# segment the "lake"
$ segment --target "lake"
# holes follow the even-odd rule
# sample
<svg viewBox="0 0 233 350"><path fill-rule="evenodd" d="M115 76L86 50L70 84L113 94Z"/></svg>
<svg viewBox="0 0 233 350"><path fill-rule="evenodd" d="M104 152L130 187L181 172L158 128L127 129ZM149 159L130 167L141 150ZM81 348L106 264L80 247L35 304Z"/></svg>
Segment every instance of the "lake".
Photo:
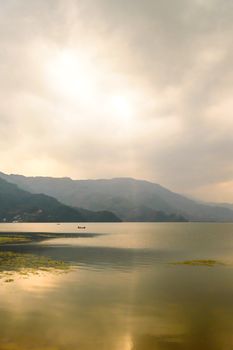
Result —
<svg viewBox="0 0 233 350"><path fill-rule="evenodd" d="M9 274L6 270L0 280L0 350L169 350L233 350L233 224L185 223L132 223L102 224L87 223L83 224L0 224L0 233L12 235L18 234L56 233L56 237L36 241L8 244L0 246L0 251L48 257L53 260L61 260L70 265L70 269L58 272L40 270L25 274L19 271ZM78 229L78 225L85 225L87 229Z"/></svg>

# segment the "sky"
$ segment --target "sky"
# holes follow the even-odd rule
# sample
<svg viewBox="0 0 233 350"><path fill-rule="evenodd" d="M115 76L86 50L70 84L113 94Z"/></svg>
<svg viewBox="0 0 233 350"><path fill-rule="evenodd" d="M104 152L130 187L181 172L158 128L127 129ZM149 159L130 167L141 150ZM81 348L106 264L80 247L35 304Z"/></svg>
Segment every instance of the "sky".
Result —
<svg viewBox="0 0 233 350"><path fill-rule="evenodd" d="M8 173L62 177L67 176L75 179L94 178L131 177L153 181L181 193L207 201L233 202L233 68L233 2L225 0L9 0L0 0L0 171Z"/></svg>

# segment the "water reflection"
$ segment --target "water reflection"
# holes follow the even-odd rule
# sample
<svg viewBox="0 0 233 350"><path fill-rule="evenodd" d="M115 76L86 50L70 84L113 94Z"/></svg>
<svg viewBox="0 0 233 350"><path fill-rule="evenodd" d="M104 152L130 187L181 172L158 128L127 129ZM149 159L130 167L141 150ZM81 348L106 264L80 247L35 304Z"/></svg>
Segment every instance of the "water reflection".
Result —
<svg viewBox="0 0 233 350"><path fill-rule="evenodd" d="M1 294L1 339L9 339L24 349L71 349L75 348L88 349L134 349L138 350L157 349L224 349L225 344L232 345L232 301L232 286L222 299L222 291L220 285L209 300L205 283L197 295L193 289L197 282L197 276L187 277L185 282L180 283L180 279L171 281L171 275L163 276L162 271L158 272L152 271L145 276L137 272L128 276L119 272L114 276L110 273L102 273L102 280L93 272L81 270L64 276L60 276L51 283L47 283L39 289L33 288L28 290L24 288L22 283L15 284L14 293L10 293L9 284ZM216 288L215 280L211 280L209 288ZM1 349L7 345L3 341ZM32 284L36 285L36 276ZM170 276L170 283L165 283ZM172 287L176 286L174 294ZM150 285L153 277L153 286ZM17 301L14 294L17 293Z"/></svg>
<svg viewBox="0 0 233 350"><path fill-rule="evenodd" d="M198 231L192 233L187 237L187 226L179 225L179 231L174 233L175 237L170 237L172 224L163 227L163 234L154 226L154 233L145 224L145 240L151 244L143 243L141 249L136 245L128 246L133 234L128 232L129 224L127 227L125 240L127 244L122 248L122 242L114 248L109 237L101 247L95 241L105 236L94 237L79 245L77 240L73 246L63 241L52 245L34 244L11 247L13 249L64 259L77 263L77 269L69 273L56 276L50 275L39 276L35 275L26 280L20 279L11 284L3 284L0 289L0 350L59 349L60 350L80 349L87 350L99 349L108 350L203 350L227 350L233 348L233 292L232 267L220 266L209 267L203 266L171 266L166 262L187 259L217 257L221 260L230 259L229 245L232 248L232 234L228 226L221 226L221 234L217 236L214 225L212 233L209 225L198 225ZM196 242L197 236L202 240L202 244ZM211 235L214 242L210 242ZM140 233L135 232L135 237ZM223 242L223 237L228 240Z"/></svg>

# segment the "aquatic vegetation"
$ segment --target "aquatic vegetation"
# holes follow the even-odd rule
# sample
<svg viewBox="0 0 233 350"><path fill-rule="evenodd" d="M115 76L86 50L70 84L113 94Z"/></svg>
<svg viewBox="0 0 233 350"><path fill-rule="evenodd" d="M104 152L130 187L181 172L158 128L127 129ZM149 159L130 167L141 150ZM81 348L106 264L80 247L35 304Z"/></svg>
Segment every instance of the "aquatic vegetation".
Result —
<svg viewBox="0 0 233 350"><path fill-rule="evenodd" d="M104 234L88 233L79 233L81 232L73 233L69 233L39 232L0 232L0 247L1 245L10 244L15 244L36 243L41 242L43 241L58 238L80 238L84 237L87 238L91 238L102 235Z"/></svg>
<svg viewBox="0 0 233 350"><path fill-rule="evenodd" d="M27 278L30 275L39 275L44 272L57 273L63 272L72 270L70 264L61 260L55 259L45 256L29 253L22 253L19 248L15 252L15 247L19 245L36 244L42 241L50 239L66 237L83 237L83 234L69 233L67 234L39 232L4 232L0 234L0 280L7 282L13 282L15 277ZM90 234L89 237L94 236Z"/></svg>
<svg viewBox="0 0 233 350"><path fill-rule="evenodd" d="M219 265L223 266L226 265L226 264L220 261L211 259L199 259L195 260L190 260L180 261L169 263L172 265L179 265L196 266L204 266L208 267L221 266Z"/></svg>
<svg viewBox="0 0 233 350"><path fill-rule="evenodd" d="M7 244L27 243L31 241L30 238L25 237L21 236L16 236L7 235L3 236L0 236L0 245Z"/></svg>
<svg viewBox="0 0 233 350"><path fill-rule="evenodd" d="M4 279L5 283L13 282L15 274L19 277L25 278L31 275L38 275L42 272L58 273L61 272L69 271L70 265L64 261L51 259L51 258L43 256L38 256L31 254L13 253L15 252L6 251L8 252L0 252L0 279Z"/></svg>
<svg viewBox="0 0 233 350"><path fill-rule="evenodd" d="M51 259L51 258L43 256L38 256L31 254L13 253L15 252L6 251L8 252L0 252L0 272L3 271L19 271L23 269L37 269L41 270L54 268L60 270L64 270L68 268L69 264L65 263L64 261Z"/></svg>
<svg viewBox="0 0 233 350"><path fill-rule="evenodd" d="M7 279L4 281L7 283L13 282L15 280L11 278Z"/></svg>

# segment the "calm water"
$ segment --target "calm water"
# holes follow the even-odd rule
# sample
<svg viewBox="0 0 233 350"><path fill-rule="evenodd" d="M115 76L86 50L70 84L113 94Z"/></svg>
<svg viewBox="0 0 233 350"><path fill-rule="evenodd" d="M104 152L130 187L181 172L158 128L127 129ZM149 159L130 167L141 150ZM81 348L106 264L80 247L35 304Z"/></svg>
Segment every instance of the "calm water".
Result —
<svg viewBox="0 0 233 350"><path fill-rule="evenodd" d="M154 350L233 350L233 224L194 224L190 223L174 224L120 223L118 224L86 224L87 228L83 233L95 233L101 235L75 238L59 238L38 243L10 247L10 250L34 253L71 262L76 268L68 273L57 274L47 273L25 277L20 276L11 283L0 282L0 350ZM0 224L0 232L80 232L75 224ZM174 265L170 263L196 259L213 259L227 264L212 267L202 266Z"/></svg>

